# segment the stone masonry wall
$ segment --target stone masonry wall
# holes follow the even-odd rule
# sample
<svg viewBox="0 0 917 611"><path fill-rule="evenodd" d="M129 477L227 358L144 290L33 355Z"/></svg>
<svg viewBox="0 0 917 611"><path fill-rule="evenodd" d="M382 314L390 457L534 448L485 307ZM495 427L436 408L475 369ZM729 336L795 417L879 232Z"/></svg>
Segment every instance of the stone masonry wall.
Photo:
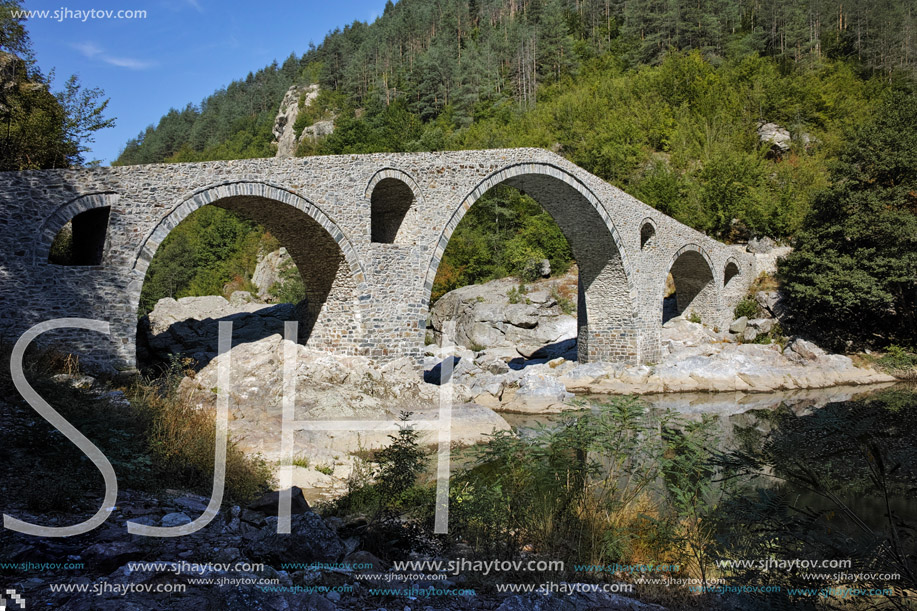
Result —
<svg viewBox="0 0 917 611"><path fill-rule="evenodd" d="M709 324L727 325L733 307L754 277L754 260L686 227L552 153L537 148L433 153L358 155L0 173L0 339L12 341L37 322L62 317L95 318L111 323L111 337L79 331L54 331L41 339L60 342L86 358L125 368L134 366L137 306L144 275L160 243L183 218L203 205L219 205L252 217L270 228L290 251L310 290L309 304L301 322L302 340L317 348L349 354L364 354L383 361L408 356L420 361L433 278L450 236L466 211L488 189L503 182L530 194L550 212L566 235L580 267L584 309L581 319L580 359L651 363L659 359L662 297L667 272L689 284L709 273L709 282L688 307ZM48 250L58 230L81 211L109 206L109 222L101 266L61 266L48 263ZM402 180L414 198L399 227L385 229L392 243L371 241L371 204L374 187L383 182L390 193L408 194L384 179ZM738 270L724 291L725 267L731 261ZM649 223L656 231L641 248L641 230Z"/></svg>

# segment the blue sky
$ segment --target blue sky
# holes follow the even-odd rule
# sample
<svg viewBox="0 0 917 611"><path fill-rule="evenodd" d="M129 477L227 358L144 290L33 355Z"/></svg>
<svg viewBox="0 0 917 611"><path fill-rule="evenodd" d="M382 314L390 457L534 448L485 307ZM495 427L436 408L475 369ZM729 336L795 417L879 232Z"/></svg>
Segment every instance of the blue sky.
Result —
<svg viewBox="0 0 917 611"><path fill-rule="evenodd" d="M209 0L97 1L60 0L56 3L26 0L23 5L26 10L147 10L145 19L29 19L26 23L39 67L46 74L55 69L55 89L60 89L70 74L78 74L85 87L101 87L110 100L108 116L117 117L116 127L98 133L87 159L99 159L106 165L116 158L126 141L157 120L171 108L182 108L189 102L196 104L215 90L277 60L281 63L291 52L302 55L312 41L318 45L328 31L357 20L373 21L384 9L385 0L316 1L312 0L259 3Z"/></svg>

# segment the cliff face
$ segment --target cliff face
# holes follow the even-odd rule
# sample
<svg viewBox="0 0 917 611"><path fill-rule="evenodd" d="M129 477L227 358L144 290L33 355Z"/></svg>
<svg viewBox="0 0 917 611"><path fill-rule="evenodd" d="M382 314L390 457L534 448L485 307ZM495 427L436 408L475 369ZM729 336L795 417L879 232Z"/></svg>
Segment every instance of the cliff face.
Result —
<svg viewBox="0 0 917 611"><path fill-rule="evenodd" d="M273 129L275 139L273 143L277 148L276 157L281 158L286 158L294 156L299 143L304 138L314 138L329 135L333 130L333 123L329 121L319 121L312 125L305 127L298 138L294 127L300 111L299 100L303 96L303 108L310 106L318 96L320 89L316 83L308 86L294 85L286 93L280 105Z"/></svg>

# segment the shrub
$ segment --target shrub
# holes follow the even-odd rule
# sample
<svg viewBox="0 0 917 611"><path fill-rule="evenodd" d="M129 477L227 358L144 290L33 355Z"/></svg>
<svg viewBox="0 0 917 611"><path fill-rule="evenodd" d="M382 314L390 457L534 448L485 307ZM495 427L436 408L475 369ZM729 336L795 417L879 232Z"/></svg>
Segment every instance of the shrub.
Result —
<svg viewBox="0 0 917 611"><path fill-rule="evenodd" d="M406 425L401 425L397 435L389 435L390 445L376 453L375 459L379 466L377 478L383 499L390 502L394 501L415 484L418 476L422 471L426 463L426 452L419 444L419 432ZM402 423L406 422L410 419L411 413L402 411L399 418Z"/></svg>
<svg viewBox="0 0 917 611"><path fill-rule="evenodd" d="M743 317L746 317L750 319L757 317L758 309L757 301L753 298L747 297L737 304L734 310L734 315L736 319Z"/></svg>

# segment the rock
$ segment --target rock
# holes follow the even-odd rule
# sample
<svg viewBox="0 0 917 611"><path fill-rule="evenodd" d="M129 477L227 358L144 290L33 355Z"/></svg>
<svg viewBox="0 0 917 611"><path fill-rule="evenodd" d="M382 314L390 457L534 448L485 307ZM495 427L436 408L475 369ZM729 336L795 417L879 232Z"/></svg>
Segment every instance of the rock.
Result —
<svg viewBox="0 0 917 611"><path fill-rule="evenodd" d="M344 557L343 562L352 565L360 565L360 568L354 568L355 571L368 572L384 572L389 568L389 564L367 551L362 550L353 552Z"/></svg>
<svg viewBox="0 0 917 611"><path fill-rule="evenodd" d="M748 326L749 326L756 330L758 334L765 334L770 333L774 326L774 319L762 318L760 319L752 319L748 321Z"/></svg>
<svg viewBox="0 0 917 611"><path fill-rule="evenodd" d="M144 558L144 550L133 542L125 541L116 541L114 542L101 542L91 545L80 553L80 557L85 566L91 566L94 570L111 571L131 561Z"/></svg>
<svg viewBox="0 0 917 611"><path fill-rule="evenodd" d="M248 506L248 510L270 516L277 516L279 507L280 491L268 491ZM291 514L303 514L312 511L303 495L302 490L298 487L294 486L291 493Z"/></svg>
<svg viewBox="0 0 917 611"><path fill-rule="evenodd" d="M304 128L299 141L302 142L307 139L314 141L321 139L330 135L334 132L334 124L333 120L320 120L322 121L317 121L312 125Z"/></svg>
<svg viewBox="0 0 917 611"><path fill-rule="evenodd" d="M773 123L766 123L762 122L758 124L757 134L758 133L760 142L770 145L773 154L779 155L789 151L791 144L791 136L788 130Z"/></svg>
<svg viewBox="0 0 917 611"><path fill-rule="evenodd" d="M556 378L543 371L531 371L523 375L519 382L519 388L512 395L512 402L502 405L501 410L533 413L551 411L557 411L562 409L562 404L573 397L572 393L568 392L563 383Z"/></svg>
<svg viewBox="0 0 917 611"><path fill-rule="evenodd" d="M755 294L755 299L760 309L767 313L770 317L779 320L785 316L787 310L783 293L779 291L760 291Z"/></svg>
<svg viewBox="0 0 917 611"><path fill-rule="evenodd" d="M746 342L754 342L757 338L759 334L757 330L752 326L748 325L744 330L742 334L742 339Z"/></svg>
<svg viewBox="0 0 917 611"><path fill-rule="evenodd" d="M305 468L294 465L293 467L292 482L295 487L300 488L327 488L333 486L333 480L331 476L320 472L312 468Z"/></svg>
<svg viewBox="0 0 917 611"><path fill-rule="evenodd" d="M179 526L191 523L191 518L183 512L172 512L163 516L160 522L161 526L166 527L172 527Z"/></svg>
<svg viewBox="0 0 917 611"><path fill-rule="evenodd" d="M278 250L265 254L259 253L258 261L252 276L252 283L258 290L258 298L262 301L268 302L273 299L271 291L275 284L284 284L283 272L295 264L286 249L282 247Z"/></svg>
<svg viewBox="0 0 917 611"><path fill-rule="evenodd" d="M754 254L755 262L755 267L757 275L765 274L773 277L777 272L777 266L778 260L784 258L792 252L793 248L788 246L777 246L764 253L758 253Z"/></svg>
<svg viewBox="0 0 917 611"><path fill-rule="evenodd" d="M294 125L299 113L299 98L305 95L304 106L310 105L318 95L319 87L316 83L306 87L295 85L289 88L281 102L272 131L275 139L273 143L277 148L276 158L291 157L295 154L298 142L295 134Z"/></svg>
<svg viewBox="0 0 917 611"><path fill-rule="evenodd" d="M210 500L202 496L190 495L186 495L172 500L172 504L184 510L194 514L202 514L207 508L209 501Z"/></svg>
<svg viewBox="0 0 917 611"><path fill-rule="evenodd" d="M729 328L729 332L739 334L744 333L748 323L748 318L744 316L735 320L730 324Z"/></svg>
<svg viewBox="0 0 917 611"><path fill-rule="evenodd" d="M249 304L254 302L254 298L249 291L243 291L239 290L232 293L229 300L230 305L237 306Z"/></svg>
<svg viewBox="0 0 917 611"><path fill-rule="evenodd" d="M551 268L549 259L542 259L539 264L539 273L542 278L546 278L550 277L551 273Z"/></svg>
<svg viewBox="0 0 917 611"><path fill-rule="evenodd" d="M825 351L820 348L813 343L800 338L796 338L786 346L786 350L790 351L802 359L812 361L816 360L826 354Z"/></svg>
<svg viewBox="0 0 917 611"><path fill-rule="evenodd" d="M753 238L748 241L746 248L748 253L759 254L765 254L777 247L777 243L772 239L768 237L764 237L762 238Z"/></svg>
<svg viewBox="0 0 917 611"><path fill-rule="evenodd" d="M171 354L191 355L199 361L198 365L203 367L216 355L218 344L218 320L231 320L233 324L233 343L254 342L276 334L282 334L284 322L297 319L296 310L293 304L270 305L255 303L232 305L221 296L201 297L187 297L176 300L168 297L159 301L147 318L148 324L144 328L150 348L154 355L164 360Z"/></svg>
<svg viewBox="0 0 917 611"><path fill-rule="evenodd" d="M564 313L551 295L557 282L570 282L567 278L562 280L536 281L526 293L519 293L520 285L514 279L500 279L483 284L463 287L450 292L439 299L431 309L430 326L435 335L441 333L445 322L452 319L456 324L454 343L480 350L510 347L521 348L520 354L530 354L547 345L575 339L577 335L577 319Z"/></svg>
<svg viewBox="0 0 917 611"><path fill-rule="evenodd" d="M266 527L254 533L246 550L249 557L256 560L275 562L334 562L344 555L345 549L343 542L323 521L319 516L312 511L291 515L291 534L276 533L278 517L273 516L266 518Z"/></svg>
<svg viewBox="0 0 917 611"><path fill-rule="evenodd" d="M510 368L506 361L494 358L490 358L480 361L478 361L480 368L489 373L497 375L508 373Z"/></svg>

